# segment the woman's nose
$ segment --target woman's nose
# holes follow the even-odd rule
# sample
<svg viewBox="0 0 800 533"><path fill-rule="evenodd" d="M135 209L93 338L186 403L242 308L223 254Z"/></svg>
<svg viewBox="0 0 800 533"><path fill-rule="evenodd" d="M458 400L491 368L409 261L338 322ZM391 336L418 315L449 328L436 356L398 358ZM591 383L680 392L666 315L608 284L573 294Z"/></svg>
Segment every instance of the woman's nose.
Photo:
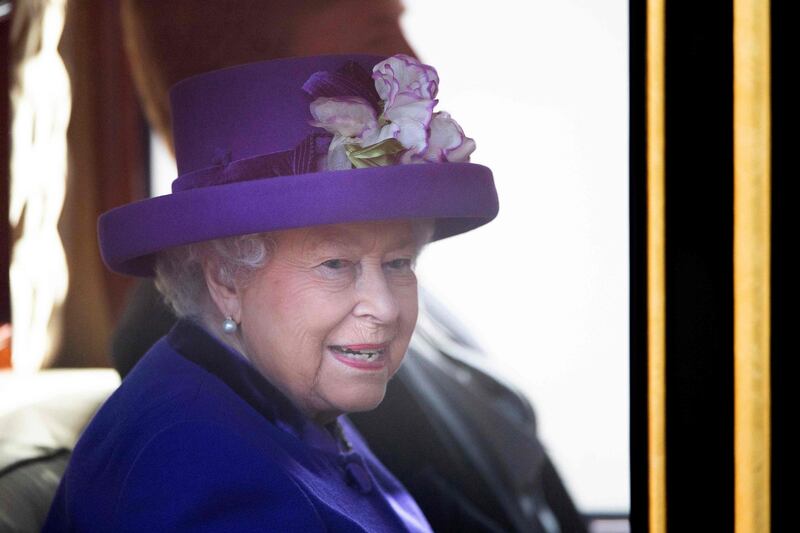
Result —
<svg viewBox="0 0 800 533"><path fill-rule="evenodd" d="M358 300L354 311L357 316L364 317L370 317L377 322L386 323L391 323L398 319L400 309L396 296L392 291L389 281L381 266L363 266L360 271L356 284Z"/></svg>

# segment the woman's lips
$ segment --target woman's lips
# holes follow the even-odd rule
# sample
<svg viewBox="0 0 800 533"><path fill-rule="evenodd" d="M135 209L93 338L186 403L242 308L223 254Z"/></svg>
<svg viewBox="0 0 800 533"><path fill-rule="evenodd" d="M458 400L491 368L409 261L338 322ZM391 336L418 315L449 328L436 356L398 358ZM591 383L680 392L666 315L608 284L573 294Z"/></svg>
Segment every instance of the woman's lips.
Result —
<svg viewBox="0 0 800 533"><path fill-rule="evenodd" d="M369 344L347 345L334 345L328 346L329 352L339 361L353 368L373 371L383 369L387 364L388 357L387 356L388 343L383 344ZM342 348L349 350L370 351L379 352L374 355L372 359L363 359L353 355L342 352Z"/></svg>
<svg viewBox="0 0 800 533"><path fill-rule="evenodd" d="M339 345L345 348L352 350L380 350L384 349L388 347L388 343L381 344L363 344L343 345Z"/></svg>

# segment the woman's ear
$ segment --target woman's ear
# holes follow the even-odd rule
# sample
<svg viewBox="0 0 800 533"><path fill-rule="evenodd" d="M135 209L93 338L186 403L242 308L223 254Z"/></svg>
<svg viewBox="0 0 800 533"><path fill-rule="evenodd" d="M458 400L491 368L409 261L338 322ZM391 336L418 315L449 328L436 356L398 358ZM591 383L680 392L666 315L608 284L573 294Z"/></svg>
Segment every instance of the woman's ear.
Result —
<svg viewBox="0 0 800 533"><path fill-rule="evenodd" d="M233 284L227 284L221 278L219 264L215 259L209 258L203 259L203 271L207 287L212 300L223 317L231 317L235 322L240 323L241 319L242 295L241 288Z"/></svg>

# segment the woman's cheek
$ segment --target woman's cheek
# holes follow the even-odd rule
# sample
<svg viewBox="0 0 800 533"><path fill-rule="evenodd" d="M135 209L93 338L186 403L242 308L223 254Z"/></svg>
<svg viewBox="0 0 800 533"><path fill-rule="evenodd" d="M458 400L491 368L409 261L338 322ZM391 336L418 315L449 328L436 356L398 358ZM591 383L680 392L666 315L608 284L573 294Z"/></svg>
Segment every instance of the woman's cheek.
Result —
<svg viewBox="0 0 800 533"><path fill-rule="evenodd" d="M276 277L269 285L268 289L279 307L283 311L291 311L299 305L312 300L316 297L319 292L315 285L315 283L306 276L287 276L283 277Z"/></svg>
<svg viewBox="0 0 800 533"><path fill-rule="evenodd" d="M404 310L407 310L414 315L414 322L416 322L416 316L418 312L418 288L415 279L413 283L405 284L398 287L396 291L397 298L402 302L401 304Z"/></svg>

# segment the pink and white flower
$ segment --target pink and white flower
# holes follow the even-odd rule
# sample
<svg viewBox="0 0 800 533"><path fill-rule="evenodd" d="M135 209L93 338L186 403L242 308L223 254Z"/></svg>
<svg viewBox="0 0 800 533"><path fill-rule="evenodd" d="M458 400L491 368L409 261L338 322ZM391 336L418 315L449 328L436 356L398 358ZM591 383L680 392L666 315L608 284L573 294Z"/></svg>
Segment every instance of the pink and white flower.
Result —
<svg viewBox="0 0 800 533"><path fill-rule="evenodd" d="M422 155L426 161L437 162L468 162L470 155L476 148L474 140L465 136L461 126L446 112L436 112L431 122L429 142L426 152Z"/></svg>
<svg viewBox="0 0 800 533"><path fill-rule="evenodd" d="M354 144L361 148L374 146L388 139L396 139L404 150L398 154L399 163L447 162L466 162L475 148L474 140L465 136L460 126L445 112L432 112L438 102L435 98L438 92L439 77L434 68L404 54L398 54L379 63L374 67L372 75L377 93L381 100L380 116L369 102L359 97L319 97L311 103L311 112L314 119L312 124L325 129L334 135L331 141L326 165L328 169L351 169L355 163L349 159L347 145Z"/></svg>
<svg viewBox="0 0 800 533"><path fill-rule="evenodd" d="M401 96L413 100L434 100L438 92L439 79L436 70L431 66L422 64L416 59L404 54L397 54L378 64L374 67L372 76L375 81L375 86L380 98L386 102L385 110L397 105L396 99Z"/></svg>

